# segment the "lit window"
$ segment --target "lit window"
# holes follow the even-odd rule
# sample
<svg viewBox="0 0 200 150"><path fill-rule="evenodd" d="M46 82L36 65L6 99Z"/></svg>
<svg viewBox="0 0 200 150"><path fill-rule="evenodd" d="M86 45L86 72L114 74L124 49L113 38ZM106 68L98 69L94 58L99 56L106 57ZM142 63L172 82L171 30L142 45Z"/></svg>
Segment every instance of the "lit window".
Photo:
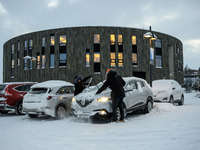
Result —
<svg viewBox="0 0 200 150"><path fill-rule="evenodd" d="M138 61L137 54L137 48L136 41L136 37L134 34L132 37L132 66L137 66Z"/></svg>
<svg viewBox="0 0 200 150"><path fill-rule="evenodd" d="M60 35L60 46L62 46L66 45L66 35Z"/></svg>
<svg viewBox="0 0 200 150"><path fill-rule="evenodd" d="M110 57L111 55L111 66L116 66L116 61L115 63L116 58L116 54L113 52L112 51Z"/></svg>
<svg viewBox="0 0 200 150"><path fill-rule="evenodd" d="M12 46L11 53L11 77L14 77L14 64L15 66L14 59L14 45L15 47L14 43Z"/></svg>
<svg viewBox="0 0 200 150"><path fill-rule="evenodd" d="M132 36L132 45L136 45L136 36Z"/></svg>
<svg viewBox="0 0 200 150"><path fill-rule="evenodd" d="M133 65L137 65L137 53L132 53L132 63Z"/></svg>
<svg viewBox="0 0 200 150"><path fill-rule="evenodd" d="M115 34L111 34L110 37L110 41L111 43L115 43Z"/></svg>
<svg viewBox="0 0 200 150"><path fill-rule="evenodd" d="M45 68L45 55L42 55L42 68Z"/></svg>
<svg viewBox="0 0 200 150"><path fill-rule="evenodd" d="M55 36L51 36L50 39L50 45L53 46L55 45Z"/></svg>
<svg viewBox="0 0 200 150"><path fill-rule="evenodd" d="M99 63L100 61L100 53L94 53L94 62Z"/></svg>
<svg viewBox="0 0 200 150"><path fill-rule="evenodd" d="M118 66L123 66L123 53L118 53Z"/></svg>
<svg viewBox="0 0 200 150"><path fill-rule="evenodd" d="M100 34L94 34L94 44L99 44L100 42Z"/></svg>
<svg viewBox="0 0 200 150"><path fill-rule="evenodd" d="M37 69L40 69L40 53L38 51L37 56Z"/></svg>
<svg viewBox="0 0 200 150"><path fill-rule="evenodd" d="M86 67L89 67L90 65L90 53L89 49L86 49Z"/></svg>
<svg viewBox="0 0 200 150"><path fill-rule="evenodd" d="M118 35L118 43L122 43L122 35Z"/></svg>

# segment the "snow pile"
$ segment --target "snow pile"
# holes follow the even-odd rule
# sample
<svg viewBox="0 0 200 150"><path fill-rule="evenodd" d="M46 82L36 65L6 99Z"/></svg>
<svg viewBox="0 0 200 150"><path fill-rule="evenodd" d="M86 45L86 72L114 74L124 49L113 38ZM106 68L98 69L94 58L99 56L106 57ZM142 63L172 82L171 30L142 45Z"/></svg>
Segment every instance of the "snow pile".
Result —
<svg viewBox="0 0 200 150"><path fill-rule="evenodd" d="M26 116L17 116L11 113L6 115L0 114L0 144L2 150L37 150L35 149L44 150L86 150L103 150L101 149L109 150L113 149L118 150L130 150L134 149L139 150L192 150L199 149L200 145L200 102L199 98L194 97L198 93L187 93L185 96L185 104L182 106L177 106L167 103L154 103L154 109L148 114L131 114L126 117L125 123L92 123L72 117L62 120L55 120L50 117L42 116L35 119L31 119Z"/></svg>

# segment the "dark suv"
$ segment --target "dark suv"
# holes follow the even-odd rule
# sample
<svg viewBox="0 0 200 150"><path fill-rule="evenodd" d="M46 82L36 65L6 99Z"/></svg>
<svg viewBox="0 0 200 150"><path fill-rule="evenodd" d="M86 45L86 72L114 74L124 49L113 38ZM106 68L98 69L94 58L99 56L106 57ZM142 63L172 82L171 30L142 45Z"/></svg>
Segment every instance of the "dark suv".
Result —
<svg viewBox="0 0 200 150"><path fill-rule="evenodd" d="M6 83L0 84L0 113L3 114L7 114L9 111L14 110L15 110L18 115L22 115L22 106L23 96L29 91L31 86L36 83L26 82L14 82L12 83Z"/></svg>

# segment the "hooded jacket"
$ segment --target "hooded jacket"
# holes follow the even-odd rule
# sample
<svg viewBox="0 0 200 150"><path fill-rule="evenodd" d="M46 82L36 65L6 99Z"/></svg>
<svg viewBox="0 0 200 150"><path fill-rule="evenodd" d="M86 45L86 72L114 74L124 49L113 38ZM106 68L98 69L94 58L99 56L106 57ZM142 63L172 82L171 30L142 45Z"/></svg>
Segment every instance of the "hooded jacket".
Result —
<svg viewBox="0 0 200 150"><path fill-rule="evenodd" d="M103 85L96 93L97 94L99 94L108 87L112 90L111 94L111 98L113 99L119 97L125 97L125 94L123 86L125 86L125 82L122 78L121 76L117 75L117 73L116 72L111 70L107 75L107 78Z"/></svg>

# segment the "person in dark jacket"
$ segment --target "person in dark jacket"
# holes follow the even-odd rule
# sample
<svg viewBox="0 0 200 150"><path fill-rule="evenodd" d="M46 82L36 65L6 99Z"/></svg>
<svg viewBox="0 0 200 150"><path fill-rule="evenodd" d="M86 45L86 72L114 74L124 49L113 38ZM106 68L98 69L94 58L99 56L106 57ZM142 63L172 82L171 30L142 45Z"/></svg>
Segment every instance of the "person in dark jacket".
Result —
<svg viewBox="0 0 200 150"><path fill-rule="evenodd" d="M83 79L82 75L78 75L76 76L75 77L75 87L74 96L78 95L80 93L85 89L85 85L84 82L93 76L87 76L87 77Z"/></svg>
<svg viewBox="0 0 200 150"><path fill-rule="evenodd" d="M108 69L106 75L106 80L103 85L96 93L97 94L99 94L108 87L112 90L111 95L112 100L113 116L113 122L117 122L117 109L119 106L120 114L120 121L123 122L124 122L124 114L123 103L123 99L125 96L125 94L123 86L125 86L125 82L122 78L121 76L117 75L116 71L111 69Z"/></svg>

